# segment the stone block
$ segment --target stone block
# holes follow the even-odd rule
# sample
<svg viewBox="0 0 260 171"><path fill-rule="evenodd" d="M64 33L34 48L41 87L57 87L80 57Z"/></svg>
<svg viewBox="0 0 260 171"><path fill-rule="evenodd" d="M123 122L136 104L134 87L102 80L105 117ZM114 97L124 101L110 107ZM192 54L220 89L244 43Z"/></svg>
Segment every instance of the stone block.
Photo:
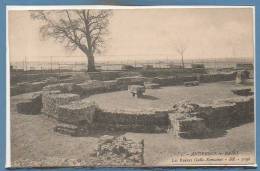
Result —
<svg viewBox="0 0 260 171"><path fill-rule="evenodd" d="M252 95L251 88L246 88L242 87L244 88L236 88L231 90L234 94L242 96L247 96Z"/></svg>
<svg viewBox="0 0 260 171"><path fill-rule="evenodd" d="M106 91L109 91L112 90L110 91L117 90L119 89L119 87L116 80L112 80L108 81L104 81L104 84Z"/></svg>
<svg viewBox="0 0 260 171"><path fill-rule="evenodd" d="M184 85L188 87L189 86L198 86L199 85L199 81L192 81L188 82L184 82Z"/></svg>
<svg viewBox="0 0 260 171"><path fill-rule="evenodd" d="M42 95L40 94L36 94L38 95L33 95L31 99L26 99L28 100L18 103L17 102L16 108L18 113L27 114L39 114L41 113L42 105Z"/></svg>
<svg viewBox="0 0 260 171"><path fill-rule="evenodd" d="M148 89L155 89L160 88L160 85L155 83L147 82L145 82L144 85L145 88Z"/></svg>
<svg viewBox="0 0 260 171"><path fill-rule="evenodd" d="M145 87L140 85L130 85L128 86L128 90L133 96L134 97L136 95L138 97L142 96L145 91Z"/></svg>

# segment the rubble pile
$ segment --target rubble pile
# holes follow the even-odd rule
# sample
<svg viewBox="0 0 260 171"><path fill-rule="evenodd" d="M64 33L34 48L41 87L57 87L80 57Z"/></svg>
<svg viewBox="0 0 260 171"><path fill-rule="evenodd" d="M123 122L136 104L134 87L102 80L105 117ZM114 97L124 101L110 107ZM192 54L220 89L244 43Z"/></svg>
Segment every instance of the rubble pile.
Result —
<svg viewBox="0 0 260 171"><path fill-rule="evenodd" d="M144 143L143 139L141 142L136 142L130 139L127 139L124 137L115 138L114 136L105 135L101 137L100 137L96 150L96 155L98 159L98 165L106 166L139 166L144 165Z"/></svg>

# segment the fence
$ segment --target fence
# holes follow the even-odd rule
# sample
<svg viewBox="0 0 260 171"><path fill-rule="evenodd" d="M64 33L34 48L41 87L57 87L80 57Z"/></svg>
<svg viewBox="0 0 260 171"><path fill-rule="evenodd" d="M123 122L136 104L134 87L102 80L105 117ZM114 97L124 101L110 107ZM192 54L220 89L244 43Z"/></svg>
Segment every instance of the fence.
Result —
<svg viewBox="0 0 260 171"><path fill-rule="evenodd" d="M82 71L86 70L88 65L84 62L65 62L61 60L59 61L53 61L51 57L49 61L41 62L31 62L26 60L26 58L25 57L24 61L18 62L12 62L11 65L13 69L21 69L26 71L31 70L42 70L44 71L49 70L54 71L59 70ZM181 67L181 63L180 60L172 60L164 59L166 60L149 61L145 61L137 60L113 62L112 61L100 62L96 61L96 68L100 70L106 70L104 71L115 70L121 70L124 65L132 66L134 68L141 68L147 66L151 66L154 68L162 68L160 69L175 67L175 68L180 67ZM225 59L202 59L190 60L188 59L184 61L185 63L185 68L191 68L192 63L193 64L202 64L207 68L217 69L222 68L232 68L236 67L236 64L240 63L244 64L253 63L251 58L243 58L235 59L227 58Z"/></svg>

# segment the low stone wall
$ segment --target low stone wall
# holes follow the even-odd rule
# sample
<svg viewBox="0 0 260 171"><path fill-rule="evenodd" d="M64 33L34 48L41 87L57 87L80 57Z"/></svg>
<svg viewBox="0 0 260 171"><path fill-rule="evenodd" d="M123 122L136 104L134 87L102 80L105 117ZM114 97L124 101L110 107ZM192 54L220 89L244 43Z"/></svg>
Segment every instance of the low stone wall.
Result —
<svg viewBox="0 0 260 171"><path fill-rule="evenodd" d="M102 126L104 128L111 130L127 131L142 132L165 132L168 126L169 122L168 115L168 111L121 111L111 111L99 109L97 109L94 120L95 124Z"/></svg>
<svg viewBox="0 0 260 171"><path fill-rule="evenodd" d="M11 71L10 75L10 79L11 85L12 85L22 82L31 82L35 81L39 82L43 81L48 78L51 77L57 77L59 73L48 73L44 72L36 73L30 73L30 71Z"/></svg>
<svg viewBox="0 0 260 171"><path fill-rule="evenodd" d="M162 69L157 69L153 68L155 69L150 69L142 70L141 73L144 77L166 77L176 75L184 75L196 73L200 73L201 74L206 73L206 70L204 69L199 69L187 68L181 69L183 68L178 68Z"/></svg>
<svg viewBox="0 0 260 171"><path fill-rule="evenodd" d="M246 97L240 97L232 98L217 100L212 106L212 110L209 110L209 113L203 118L207 117L208 128L212 128L231 127L237 126L243 123L249 122L254 120L254 96L248 96Z"/></svg>
<svg viewBox="0 0 260 171"><path fill-rule="evenodd" d="M15 86L12 86L10 90L11 96L19 95L20 94L32 92L41 91L43 87L47 85L47 82L46 81L42 81L40 82L33 82L31 83L27 82L19 83Z"/></svg>
<svg viewBox="0 0 260 171"><path fill-rule="evenodd" d="M144 77L138 76L134 76L136 77L121 77L116 79L118 87L119 87L119 89L123 90L127 90L129 84L130 85L143 85L144 83L145 81L146 83L146 78Z"/></svg>
<svg viewBox="0 0 260 171"><path fill-rule="evenodd" d="M80 84L76 84L75 87L75 91L76 89L77 94L84 95L90 95L98 93L106 92L106 90L105 85L103 81L93 80L89 80L91 81L87 81Z"/></svg>
<svg viewBox="0 0 260 171"><path fill-rule="evenodd" d="M88 75L91 79L92 80L99 80L104 81L113 80L121 76L122 72L123 71L104 71L102 72L89 72Z"/></svg>
<svg viewBox="0 0 260 171"><path fill-rule="evenodd" d="M231 73L219 74L202 74L199 76L177 76L159 77L155 77L151 78L138 76L124 77L117 77L113 80L107 79L110 81L105 81L89 80L89 76L84 73L79 73L67 75L64 75L64 78L60 78L52 77L46 79L45 81L28 83L29 82L21 83L11 87L11 96L17 95L19 94L37 91L46 90L61 90L66 93L70 92L85 95L89 95L98 93L102 93L110 91L123 90L127 90L128 85L144 85L145 82L149 82L162 86L181 85L185 83L183 82L198 81L205 83L223 81L228 81L235 80L236 72ZM106 74L102 73L101 75L105 77ZM89 75L94 74L93 72Z"/></svg>
<svg viewBox="0 0 260 171"><path fill-rule="evenodd" d="M60 93L70 93L74 92L75 88L75 84L73 83L57 83L59 84L54 84L46 86L41 90L46 91L53 91L57 90L62 92Z"/></svg>
<svg viewBox="0 0 260 171"><path fill-rule="evenodd" d="M97 108L95 103L89 101L83 100L79 100L81 101L75 101L71 103L65 105L61 105L57 107L58 120L66 123L73 124L77 125L82 123L83 122L88 124L92 124L94 119L96 108Z"/></svg>
<svg viewBox="0 0 260 171"><path fill-rule="evenodd" d="M236 76L236 72L231 72L233 73L215 74L203 74L196 76L175 76L161 77L157 77L153 78L152 82L155 83L159 84L162 86L179 85L185 84L183 83L185 82L198 81L204 83L214 82L225 81L230 81L235 80Z"/></svg>
<svg viewBox="0 0 260 171"><path fill-rule="evenodd" d="M175 134L176 136L187 137L196 137L205 136L209 135L213 131L217 129L228 129L241 124L253 121L254 119L254 96L250 96L246 97L241 97L225 99L220 100L216 101L211 105L202 105L194 104L187 102L181 102L173 106L173 111L169 115L170 124L168 132Z"/></svg>
<svg viewBox="0 0 260 171"><path fill-rule="evenodd" d="M73 101L79 100L80 99L79 95L75 94L65 93L61 93L60 95L59 91L51 92L51 91L49 92L44 92L43 95L43 107L42 111L48 115L54 117L54 118L58 118L58 109L60 105L63 105L68 104Z"/></svg>
<svg viewBox="0 0 260 171"><path fill-rule="evenodd" d="M235 80L236 78L236 76L237 72L230 72L232 73L227 73L211 74L205 74L201 75L200 80L200 81L204 83L213 82L224 81L228 81Z"/></svg>
<svg viewBox="0 0 260 171"><path fill-rule="evenodd" d="M79 95L68 93L63 93L59 90L53 91L43 91L42 95L43 107L43 112L65 123L77 125L88 132L94 130L126 131L139 132L148 132L152 133L157 132L165 132L167 131L181 137L195 137L206 136L216 129L227 129L244 123L254 121L254 97L252 96L232 98L217 100L212 105L194 104L187 102L181 102L174 105L173 109L163 110L164 111L150 110L141 111L133 110L111 110L101 109L96 105L86 99L80 100Z"/></svg>

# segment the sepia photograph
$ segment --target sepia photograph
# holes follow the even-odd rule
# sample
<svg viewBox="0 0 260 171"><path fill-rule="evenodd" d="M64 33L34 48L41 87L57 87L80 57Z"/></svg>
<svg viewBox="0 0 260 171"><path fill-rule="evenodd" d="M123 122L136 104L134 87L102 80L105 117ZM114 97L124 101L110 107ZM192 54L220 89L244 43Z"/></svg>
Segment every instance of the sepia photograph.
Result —
<svg viewBox="0 0 260 171"><path fill-rule="evenodd" d="M255 141L255 44L254 7L244 6L184 6L153 6L148 7L126 6L9 6L7 10L7 102L7 155L6 167L15 168L42 167L166 167L209 166L256 166Z"/></svg>

